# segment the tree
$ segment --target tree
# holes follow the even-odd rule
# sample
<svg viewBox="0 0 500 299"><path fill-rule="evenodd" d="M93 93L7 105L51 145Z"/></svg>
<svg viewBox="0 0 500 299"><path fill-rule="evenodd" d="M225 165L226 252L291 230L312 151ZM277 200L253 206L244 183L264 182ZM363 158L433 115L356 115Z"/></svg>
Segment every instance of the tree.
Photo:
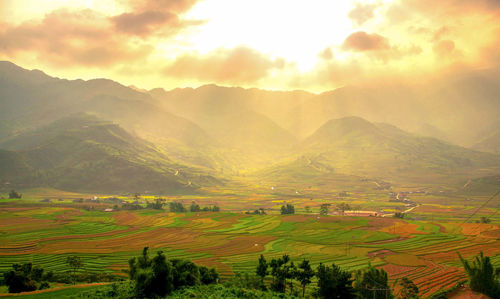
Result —
<svg viewBox="0 0 500 299"><path fill-rule="evenodd" d="M27 263L23 264L12 264L12 270L4 273L4 277L5 283L8 287L9 293L17 293L29 291L33 291L37 289L37 287L34 279L32 279L32 272L33 268L32 263Z"/></svg>
<svg viewBox="0 0 500 299"><path fill-rule="evenodd" d="M178 202L170 202L169 204L169 208L170 212L185 212L187 211L185 207L184 207L182 203Z"/></svg>
<svg viewBox="0 0 500 299"><path fill-rule="evenodd" d="M401 290L399 296L399 298L404 299L419 299L418 295L419 291L418 287L415 285L413 281L405 277L404 276L399 284L401 286Z"/></svg>
<svg viewBox="0 0 500 299"><path fill-rule="evenodd" d="M337 210L341 212L341 215L344 215L344 212L347 210L351 210L351 208L349 204L343 202L341 203L336 205L336 210Z"/></svg>
<svg viewBox="0 0 500 299"><path fill-rule="evenodd" d="M405 217L405 213L401 212L394 212L396 213L392 216L395 218L398 218L403 219Z"/></svg>
<svg viewBox="0 0 500 299"><path fill-rule="evenodd" d="M68 256L66 261L68 265L72 271L73 281L74 284L76 284L76 273L78 270L79 269L83 267L83 263L80 257L76 256Z"/></svg>
<svg viewBox="0 0 500 299"><path fill-rule="evenodd" d="M193 201L190 207L190 212L200 212L201 208L200 210L200 206Z"/></svg>
<svg viewBox="0 0 500 299"><path fill-rule="evenodd" d="M355 291L352 285L353 280L350 272L344 271L338 266L334 264L330 267L326 266L321 263L318 267L316 271L316 276L318 279L318 286L317 295L321 298L355 298ZM364 298L369 298L367 297L361 297Z"/></svg>
<svg viewBox="0 0 500 299"><path fill-rule="evenodd" d="M295 276L300 283L302 287L302 295L304 298L305 294L305 290L307 285L311 283L311 279L314 277L315 273L313 269L312 269L308 260L304 259L298 266L298 268L297 272Z"/></svg>
<svg viewBox="0 0 500 299"><path fill-rule="evenodd" d="M204 266L200 266L199 268L200 274L200 280L202 284L210 284L217 283L219 276L218 272L214 269L216 268L210 268L210 269Z"/></svg>
<svg viewBox="0 0 500 299"><path fill-rule="evenodd" d="M264 282L265 277L269 274L267 261L266 260L262 254L261 253L259 260L258 259L258 264L256 270L256 274L261 277L262 287L263 290L267 289L266 288Z"/></svg>
<svg viewBox="0 0 500 299"><path fill-rule="evenodd" d="M480 218L480 223L482 223L486 224L491 222L491 219L488 218L483 216L483 217Z"/></svg>
<svg viewBox="0 0 500 299"><path fill-rule="evenodd" d="M162 198L155 198L154 203L148 203L147 207L150 208L159 210L163 209L163 205L164 205L166 200Z"/></svg>
<svg viewBox="0 0 500 299"><path fill-rule="evenodd" d="M144 254L148 254L148 250L143 250L142 264L143 267L140 267L141 263L138 263L139 268L137 268L133 271L129 271L135 273L134 277L135 283L135 293L137 297L141 298L164 297L172 292L173 288L173 282L172 267L171 263L167 261L162 251L157 252L157 255L151 260L149 260L149 256L144 260ZM145 264L144 261L148 261Z"/></svg>
<svg viewBox="0 0 500 299"><path fill-rule="evenodd" d="M292 261L289 266L287 265L284 266L285 270L285 282L286 284L286 279L289 279L288 284L288 285L290 289L290 293L291 295L295 295L296 293L294 290L294 286L293 281L296 277L298 270L294 263Z"/></svg>
<svg viewBox="0 0 500 299"><path fill-rule="evenodd" d="M471 290L482 293L489 296L493 298L500 298L500 284L497 279L500 268L495 269L491 263L489 256L484 256L483 252L481 251L479 256L476 256L471 265L467 260L466 260L458 253L460 259L463 265L465 270L469 277L469 285Z"/></svg>
<svg viewBox="0 0 500 299"><path fill-rule="evenodd" d="M281 214L284 215L289 214L293 214L295 213L295 209L293 205L289 204L285 205L287 206L282 206L281 209Z"/></svg>
<svg viewBox="0 0 500 299"><path fill-rule="evenodd" d="M366 298L385 299L394 297L392 294L388 284L388 276L386 271L382 269L378 269L373 267L374 266L369 265L368 268L362 271L358 270L355 275L354 288L362 298Z"/></svg>
<svg viewBox="0 0 500 299"><path fill-rule="evenodd" d="M166 260L162 251L158 251L154 258L150 260L149 253L149 248L145 247L142 253L139 257L129 259L129 277L134 283L135 296L139 298L162 298L169 294L173 291L185 286L192 286L202 284L208 284L217 282L219 275L215 268L210 268L199 266L188 260L176 259Z"/></svg>
<svg viewBox="0 0 500 299"><path fill-rule="evenodd" d="M20 194L14 190L11 190L9 193L9 199L18 199L22 198L22 194Z"/></svg>
<svg viewBox="0 0 500 299"><path fill-rule="evenodd" d="M174 268L174 288L177 289L183 286L192 286L201 284L199 268L192 262L188 260L175 259L170 260Z"/></svg>
<svg viewBox="0 0 500 299"><path fill-rule="evenodd" d="M212 208L212 211L215 212L219 212L220 211L220 207L219 207L216 205L215 204Z"/></svg>
<svg viewBox="0 0 500 299"><path fill-rule="evenodd" d="M327 216L329 212L329 208L330 204L322 204L320 207L320 215L325 216Z"/></svg>
<svg viewBox="0 0 500 299"><path fill-rule="evenodd" d="M276 259L272 259L270 263L271 269L271 275L273 276L273 280L270 287L272 291L283 293L285 293L286 289L286 281L288 274L289 268L285 266L290 260L288 255L284 255L280 258Z"/></svg>

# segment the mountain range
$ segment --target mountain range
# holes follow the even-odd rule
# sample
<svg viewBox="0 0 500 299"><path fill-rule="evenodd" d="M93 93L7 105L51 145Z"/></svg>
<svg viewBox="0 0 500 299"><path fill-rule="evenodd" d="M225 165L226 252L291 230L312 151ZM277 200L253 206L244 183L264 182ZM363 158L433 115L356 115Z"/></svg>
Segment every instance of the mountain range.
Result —
<svg viewBox="0 0 500 299"><path fill-rule="evenodd" d="M293 181L298 173L309 173L313 184L323 176L360 176L400 182L449 183L457 184L466 180L494 176L500 173L500 138L498 121L500 112L500 85L492 72L483 71L439 81L427 88L417 85L390 85L374 87L349 86L316 95L303 91L272 91L208 85L197 88L181 88L168 91L159 88L147 91L125 86L107 79L83 80L68 80L51 77L38 70L27 70L8 62L0 62L0 183L21 187L48 186L66 190L104 192L152 192L165 194L202 192L205 187L222 186L241 176Z"/></svg>

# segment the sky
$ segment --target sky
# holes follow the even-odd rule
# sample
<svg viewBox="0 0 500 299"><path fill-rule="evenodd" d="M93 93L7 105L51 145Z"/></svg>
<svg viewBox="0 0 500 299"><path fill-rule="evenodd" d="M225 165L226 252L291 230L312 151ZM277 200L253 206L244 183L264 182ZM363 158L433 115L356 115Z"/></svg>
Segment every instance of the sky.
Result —
<svg viewBox="0 0 500 299"><path fill-rule="evenodd" d="M320 92L348 85L363 84L375 84L380 81L403 80L413 81L473 69L497 68L500 63L500 0L372 0L366 1L332 0L59 0L0 0L0 60L7 60L29 69L40 69L52 76L73 79L110 78L123 84L145 89L161 88L196 87L206 84L249 87L276 90L288 90L301 89L313 92Z"/></svg>

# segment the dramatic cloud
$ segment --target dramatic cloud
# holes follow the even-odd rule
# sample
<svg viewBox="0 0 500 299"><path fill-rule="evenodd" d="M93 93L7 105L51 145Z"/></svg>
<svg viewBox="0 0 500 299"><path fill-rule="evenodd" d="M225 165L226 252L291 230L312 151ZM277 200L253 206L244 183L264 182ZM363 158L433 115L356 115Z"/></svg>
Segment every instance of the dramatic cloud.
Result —
<svg viewBox="0 0 500 299"><path fill-rule="evenodd" d="M0 59L8 60L28 68L38 68L60 77L81 78L109 77L124 83L148 88L163 87L196 86L209 83L276 89L304 88L313 91L322 91L344 85L376 81L383 77L389 80L395 77L420 77L452 70L457 66L470 69L500 66L500 0L465 1L461 0L421 0L321 1L312 5L293 0L278 16L274 13L283 7L281 1L256 1L248 2L205 0L114 0L92 1L83 0L65 1L5 0L0 2ZM250 16L260 16L257 21ZM305 22L296 22L301 17Z"/></svg>
<svg viewBox="0 0 500 299"><path fill-rule="evenodd" d="M176 0L150 0L148 1L131 1L129 4L133 11L124 13L110 18L116 29L120 32L132 35L136 35L142 37L147 37L153 33L157 33L163 35L172 35L182 29L190 26L203 24L203 21L184 20L180 18L178 14L183 13L194 5L198 1Z"/></svg>
<svg viewBox="0 0 500 299"><path fill-rule="evenodd" d="M348 36L345 40L342 47L346 50L357 51L371 51L385 49L389 49L389 44L386 38L380 35L376 34L369 34L363 31L358 31Z"/></svg>
<svg viewBox="0 0 500 299"><path fill-rule="evenodd" d="M375 9L378 7L378 4L368 4L358 3L359 2L355 3L355 7L349 12L348 16L353 22L356 26L361 26L366 22L373 18Z"/></svg>
<svg viewBox="0 0 500 299"><path fill-rule="evenodd" d="M126 13L110 18L118 32L145 37L147 37L154 33L160 34L164 36L168 36L176 33L180 30L193 25L198 25L203 23L203 21L190 21L180 20L177 15L169 12L147 11L139 13Z"/></svg>
<svg viewBox="0 0 500 299"><path fill-rule="evenodd" d="M190 54L183 55L179 57L165 68L164 74L169 77L194 79L204 81L230 83L242 84L249 83L253 83L267 76L272 69L280 69L284 67L285 63L284 59L279 58L273 60L250 48L246 47L238 47L233 49L218 49L206 55Z"/></svg>
<svg viewBox="0 0 500 299"><path fill-rule="evenodd" d="M134 13L124 13L120 15L111 18L111 19L118 30L124 32L137 35L144 35L148 34L152 31L158 27L167 23L173 24L176 28L179 22L177 15L170 13L166 13L151 11L146 11L138 14Z"/></svg>
<svg viewBox="0 0 500 299"><path fill-rule="evenodd" d="M148 56L152 49L149 45L141 44L133 44L116 36L112 30L106 18L91 10L72 11L61 9L46 15L41 22L27 22L17 26L7 26L0 30L0 53L15 57L19 53L34 52L39 60L49 62L54 65L65 65L108 66L120 62Z"/></svg>
<svg viewBox="0 0 500 299"><path fill-rule="evenodd" d="M126 4L136 11L166 11L176 13L181 13L185 12L194 6L198 2L201 0L121 0Z"/></svg>

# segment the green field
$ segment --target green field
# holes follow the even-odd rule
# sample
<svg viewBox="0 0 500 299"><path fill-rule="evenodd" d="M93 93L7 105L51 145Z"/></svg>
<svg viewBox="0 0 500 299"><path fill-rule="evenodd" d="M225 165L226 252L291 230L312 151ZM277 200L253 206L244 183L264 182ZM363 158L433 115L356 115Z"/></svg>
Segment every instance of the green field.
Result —
<svg viewBox="0 0 500 299"><path fill-rule="evenodd" d="M223 192L220 197L182 197L168 198L190 204L193 199L201 205L216 204L222 207L222 212L171 213L166 210L143 209L134 211L116 210L108 213L102 210L115 206L102 197L98 202L86 201L77 204L72 200L89 195L60 192L48 189L38 189L26 192L25 199L13 201L4 200L0 205L0 271L5 271L14 263L30 262L56 272L67 271L66 258L70 255L79 255L85 264L81 271L102 272L125 275L122 271L127 268L127 260L148 245L153 251L163 250L168 258L180 257L190 259L202 265L215 266L225 280L237 272L253 272L260 253L270 258L288 254L295 262L307 257L315 265L322 263L335 263L350 271L366 268L369 263L388 271L391 282L404 276L414 279L424 298L441 289L449 288L467 278L458 261L457 251L468 258L482 251L491 256L496 265L500 265L499 227L494 224L462 223L468 212L474 210L474 206L459 206L460 196L449 196L449 207L436 204L443 196L416 194L411 198L420 204L408 214L408 219L397 219L392 217L344 216L335 215L319 216L317 207L327 200L296 197L279 201L275 195L254 194L250 199L241 193L226 206ZM384 193L362 194L352 192L341 200L362 205L363 210L391 210L401 204L381 200L371 201L372 196L382 197ZM277 210L283 202L295 204L298 210L296 215L278 215ZM267 211L268 215L248 215L243 212L261 207ZM492 214L489 209L483 209L476 216ZM310 206L311 213L304 213L305 204ZM130 201L135 200L124 196L119 200ZM140 197L146 202L154 197ZM51 203L41 199L52 198Z"/></svg>

